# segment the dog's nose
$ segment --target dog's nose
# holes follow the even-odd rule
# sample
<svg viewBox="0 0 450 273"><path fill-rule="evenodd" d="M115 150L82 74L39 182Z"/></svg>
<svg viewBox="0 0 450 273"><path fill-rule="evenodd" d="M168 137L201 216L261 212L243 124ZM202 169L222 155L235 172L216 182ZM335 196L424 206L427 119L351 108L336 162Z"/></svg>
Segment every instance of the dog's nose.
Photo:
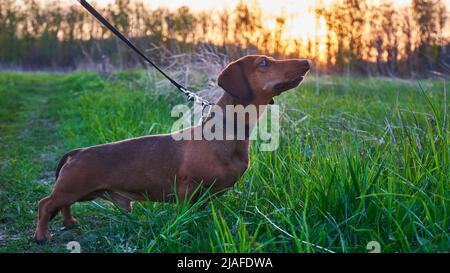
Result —
<svg viewBox="0 0 450 273"><path fill-rule="evenodd" d="M304 68L306 70L310 70L311 66L311 62L309 60L305 59L304 60L300 60L300 63L303 69Z"/></svg>

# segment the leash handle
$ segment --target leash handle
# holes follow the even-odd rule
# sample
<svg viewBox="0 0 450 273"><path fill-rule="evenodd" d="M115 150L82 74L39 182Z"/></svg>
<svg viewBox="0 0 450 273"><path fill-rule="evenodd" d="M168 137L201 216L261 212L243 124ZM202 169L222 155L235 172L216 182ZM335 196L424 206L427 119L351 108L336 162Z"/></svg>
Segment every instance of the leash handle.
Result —
<svg viewBox="0 0 450 273"><path fill-rule="evenodd" d="M167 79L182 92L188 97L188 100L193 101L191 97L193 93L189 91L182 85L177 82L169 76L145 55L126 37L116 28L112 25L93 7L85 0L78 0L81 5L99 21L111 31L119 38L130 48L134 50L137 54L143 58L163 75ZM209 105L212 104L208 102Z"/></svg>

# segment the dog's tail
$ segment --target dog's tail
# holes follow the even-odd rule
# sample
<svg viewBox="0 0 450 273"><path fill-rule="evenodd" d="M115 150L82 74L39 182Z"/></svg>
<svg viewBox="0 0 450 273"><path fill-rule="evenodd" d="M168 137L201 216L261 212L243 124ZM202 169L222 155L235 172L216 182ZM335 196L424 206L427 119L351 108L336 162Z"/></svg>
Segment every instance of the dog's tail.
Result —
<svg viewBox="0 0 450 273"><path fill-rule="evenodd" d="M75 149L65 154L60 160L57 166L55 174L55 180L57 180L61 169L67 161L67 160L69 157L74 155L78 153L81 149Z"/></svg>

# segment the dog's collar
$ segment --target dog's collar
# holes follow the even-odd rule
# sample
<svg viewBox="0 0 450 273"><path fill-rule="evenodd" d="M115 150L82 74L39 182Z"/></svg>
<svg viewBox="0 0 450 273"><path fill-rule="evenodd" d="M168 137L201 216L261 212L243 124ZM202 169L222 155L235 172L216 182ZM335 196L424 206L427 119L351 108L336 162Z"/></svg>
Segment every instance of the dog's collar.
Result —
<svg viewBox="0 0 450 273"><path fill-rule="evenodd" d="M248 140L251 134L252 129L249 124L245 124L244 129L244 139L240 139L240 135L239 137L237 130L238 126L237 120L235 118L233 125L233 135L234 139L238 140ZM230 135L227 130L227 119L224 117L222 117L222 121L221 123L224 136L226 135ZM208 117L201 122L201 125L204 126L209 121L215 117L215 113L213 111Z"/></svg>

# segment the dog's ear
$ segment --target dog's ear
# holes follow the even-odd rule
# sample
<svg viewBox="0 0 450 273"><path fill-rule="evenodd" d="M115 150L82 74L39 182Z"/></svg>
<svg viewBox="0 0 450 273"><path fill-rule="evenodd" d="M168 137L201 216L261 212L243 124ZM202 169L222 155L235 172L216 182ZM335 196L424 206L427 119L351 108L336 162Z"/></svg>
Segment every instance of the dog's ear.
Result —
<svg viewBox="0 0 450 273"><path fill-rule="evenodd" d="M218 78L218 85L225 90L225 91L236 99L242 102L247 103L251 101L253 97L253 92L247 77L245 73L244 66L245 65L242 60L238 60L228 65L221 73Z"/></svg>

